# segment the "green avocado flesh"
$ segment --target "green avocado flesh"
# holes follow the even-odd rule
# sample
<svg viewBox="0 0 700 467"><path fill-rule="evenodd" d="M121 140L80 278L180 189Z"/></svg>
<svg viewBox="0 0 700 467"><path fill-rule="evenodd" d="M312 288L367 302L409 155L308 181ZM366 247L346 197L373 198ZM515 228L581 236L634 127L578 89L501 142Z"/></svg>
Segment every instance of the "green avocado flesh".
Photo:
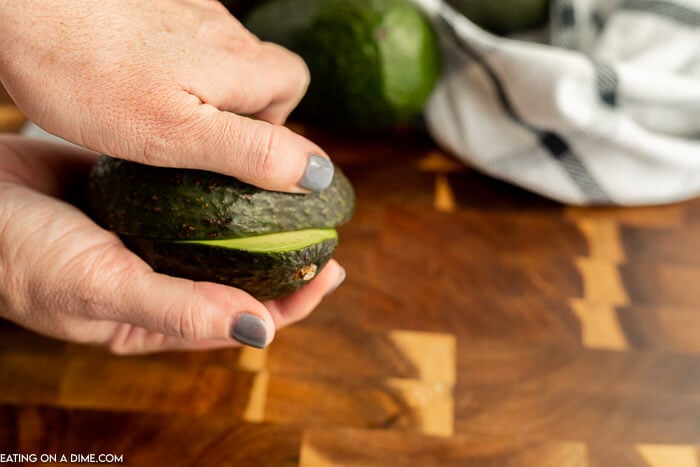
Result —
<svg viewBox="0 0 700 467"><path fill-rule="evenodd" d="M308 230L285 232L243 238L216 240L204 240L180 241L181 244L197 244L220 248L231 249L245 250L249 252L268 253L277 252L286 252L300 249L325 240L333 239L337 239L337 232L332 229L308 229Z"/></svg>
<svg viewBox="0 0 700 467"><path fill-rule="evenodd" d="M336 230L330 229L314 229L295 232L289 232L239 239L204 241L168 241L126 236L122 237L126 245L140 256L158 272L198 281L217 282L244 290L259 300L275 299L293 293L314 278L332 257L338 243Z"/></svg>
<svg viewBox="0 0 700 467"><path fill-rule="evenodd" d="M244 183L234 178L205 171L153 167L101 155L88 180L87 203L89 215L103 227L119 234L126 246L142 258L157 272L199 281L217 282L244 290L260 300L274 299L293 293L316 276L331 258L338 244L338 235L334 228L350 219L354 209L354 192L350 183L337 166L332 184L320 193L296 194L267 191Z"/></svg>

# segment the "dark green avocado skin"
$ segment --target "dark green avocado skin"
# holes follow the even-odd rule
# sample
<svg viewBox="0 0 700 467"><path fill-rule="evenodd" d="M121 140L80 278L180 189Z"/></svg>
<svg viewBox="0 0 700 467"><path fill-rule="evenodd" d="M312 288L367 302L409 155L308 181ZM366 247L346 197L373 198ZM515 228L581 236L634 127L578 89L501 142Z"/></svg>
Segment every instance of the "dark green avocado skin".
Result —
<svg viewBox="0 0 700 467"><path fill-rule="evenodd" d="M310 281L313 277L303 278L305 272L315 265L317 275L331 258L338 243L337 239L330 239L294 251L263 253L209 246L205 244L193 244L154 240L145 238L122 236L124 243L153 267L155 271L192 280L216 282L242 289L260 301L278 298L291 294Z"/></svg>
<svg viewBox="0 0 700 467"><path fill-rule="evenodd" d="M354 209L354 194L351 184L336 165L333 183L321 193L297 194L267 191L242 182L232 177L200 170L163 168L144 165L102 155L89 176L87 200L90 216L104 228L125 235L174 240L199 240L236 238L310 228L331 228L349 221Z"/></svg>

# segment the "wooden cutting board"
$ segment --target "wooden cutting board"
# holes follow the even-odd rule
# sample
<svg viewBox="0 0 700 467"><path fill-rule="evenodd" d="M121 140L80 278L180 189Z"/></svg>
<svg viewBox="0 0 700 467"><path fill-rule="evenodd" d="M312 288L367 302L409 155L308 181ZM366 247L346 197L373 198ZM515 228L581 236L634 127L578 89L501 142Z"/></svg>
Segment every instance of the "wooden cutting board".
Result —
<svg viewBox="0 0 700 467"><path fill-rule="evenodd" d="M419 131L402 131L377 136L341 135L298 125L293 127L319 142L344 169L357 190L357 211L352 222L342 228L337 258L348 270L348 280L305 321L281 332L267 350L247 349L120 358L89 347L46 339L0 320L0 453L67 454L116 454L128 465L368 466L699 467L700 412L700 200L662 207L631 209L584 209L561 206L468 170L440 151ZM17 113L3 106L9 128L18 126Z"/></svg>
<svg viewBox="0 0 700 467"><path fill-rule="evenodd" d="M0 86L0 132L17 132L22 126L25 123L26 119L13 103L2 86Z"/></svg>

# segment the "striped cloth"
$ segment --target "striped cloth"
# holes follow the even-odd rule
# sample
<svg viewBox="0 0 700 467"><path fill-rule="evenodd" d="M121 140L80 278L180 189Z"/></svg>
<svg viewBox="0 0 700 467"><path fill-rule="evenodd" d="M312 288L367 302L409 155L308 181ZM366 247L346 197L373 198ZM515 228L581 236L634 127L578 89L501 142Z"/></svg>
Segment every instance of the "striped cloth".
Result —
<svg viewBox="0 0 700 467"><path fill-rule="evenodd" d="M562 202L580 205L639 205L668 203L700 195L700 0L553 0L549 30L540 38L503 38L486 33L440 0L413 0L426 11L436 27L443 48L445 72L425 111L428 129L439 145L480 171Z"/></svg>

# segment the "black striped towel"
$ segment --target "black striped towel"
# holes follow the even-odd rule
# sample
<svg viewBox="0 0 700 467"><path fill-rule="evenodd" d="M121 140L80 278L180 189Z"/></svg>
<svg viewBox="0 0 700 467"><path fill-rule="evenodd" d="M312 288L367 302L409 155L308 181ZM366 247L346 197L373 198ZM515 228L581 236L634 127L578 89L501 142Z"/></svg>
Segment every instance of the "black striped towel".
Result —
<svg viewBox="0 0 700 467"><path fill-rule="evenodd" d="M572 204L637 205L666 203L700 195L700 0L552 0L550 25L546 40L540 41L498 37L485 32L440 0L413 0L426 11L434 23L443 47L445 72L424 112L429 130L439 144L465 162L486 173L557 200Z"/></svg>

